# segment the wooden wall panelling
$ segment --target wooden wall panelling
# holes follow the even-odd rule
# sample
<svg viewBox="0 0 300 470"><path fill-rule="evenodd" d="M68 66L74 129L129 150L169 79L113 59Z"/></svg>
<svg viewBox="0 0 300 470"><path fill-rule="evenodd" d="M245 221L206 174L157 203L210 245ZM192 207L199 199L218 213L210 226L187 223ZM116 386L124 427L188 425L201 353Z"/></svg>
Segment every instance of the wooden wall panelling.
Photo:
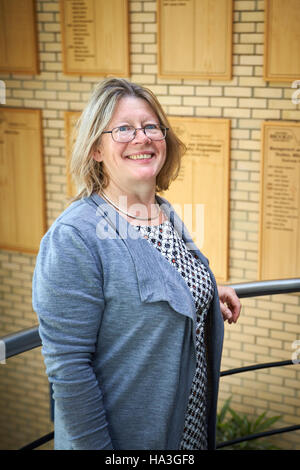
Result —
<svg viewBox="0 0 300 470"><path fill-rule="evenodd" d="M0 114L0 236L0 248L22 252L37 253L40 241L46 230L44 179L44 171L42 157L42 141L41 110L6 108L0 107Z"/></svg>
<svg viewBox="0 0 300 470"><path fill-rule="evenodd" d="M300 145L300 124L289 122L275 122L269 121L262 124L262 151L261 174L260 240L259 257L259 279L281 279L299 277L300 267Z"/></svg>
<svg viewBox="0 0 300 470"><path fill-rule="evenodd" d="M293 81L300 78L300 56L299 52L300 30L300 4L299 0L265 0L265 42L264 65L264 77L266 81Z"/></svg>
<svg viewBox="0 0 300 470"><path fill-rule="evenodd" d="M33 74L38 73L37 36L36 25L35 4L34 0L0 0L0 71L4 72L19 73L26 73Z"/></svg>
<svg viewBox="0 0 300 470"><path fill-rule="evenodd" d="M60 0L61 24L63 47L63 52L64 74L94 75L105 76L109 75L124 76L129 76L129 39L128 0L82 0L79 2L75 0Z"/></svg>
<svg viewBox="0 0 300 470"><path fill-rule="evenodd" d="M229 220L229 175L230 153L230 119L211 119L176 117L169 117L170 123L175 132L187 147L187 151L183 158L180 172L177 178L162 195L171 202L182 217L193 239L197 245L209 259L217 280L223 282L228 279L228 242Z"/></svg>
<svg viewBox="0 0 300 470"><path fill-rule="evenodd" d="M227 80L232 79L232 25L233 19L232 0L175 0L157 0L158 24L158 54L159 76L166 78L195 78Z"/></svg>

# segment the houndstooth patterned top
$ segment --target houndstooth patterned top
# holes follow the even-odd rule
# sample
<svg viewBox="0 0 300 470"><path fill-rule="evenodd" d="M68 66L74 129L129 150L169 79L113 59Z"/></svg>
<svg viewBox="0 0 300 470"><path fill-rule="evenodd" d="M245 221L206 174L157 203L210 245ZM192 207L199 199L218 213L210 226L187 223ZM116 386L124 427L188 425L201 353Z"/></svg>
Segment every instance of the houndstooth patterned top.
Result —
<svg viewBox="0 0 300 470"><path fill-rule="evenodd" d="M168 220L161 224L154 226L135 226L148 241L161 252L161 253L178 271L182 276L189 288L193 297L197 313L196 338L196 360L197 358L196 370L191 389L187 410L183 434L180 446L180 450L202 450L207 449L207 419L206 400L207 378L207 369L205 335L205 323L210 305L213 295L213 285L209 273L206 268L187 248L184 242L179 236L173 226Z"/></svg>

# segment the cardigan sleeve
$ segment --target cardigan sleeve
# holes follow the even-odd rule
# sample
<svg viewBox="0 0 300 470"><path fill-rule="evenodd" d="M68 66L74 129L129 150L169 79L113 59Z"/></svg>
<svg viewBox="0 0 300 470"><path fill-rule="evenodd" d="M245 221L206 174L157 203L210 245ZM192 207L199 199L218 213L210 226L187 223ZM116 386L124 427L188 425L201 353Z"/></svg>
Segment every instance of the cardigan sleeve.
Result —
<svg viewBox="0 0 300 470"><path fill-rule="evenodd" d="M70 225L55 223L42 240L33 277L33 307L38 316L43 355L49 380L53 385L55 405L58 410L72 447L79 450L100 449L112 449L101 389L95 375L92 365L100 323L104 307L101 267L79 231Z"/></svg>

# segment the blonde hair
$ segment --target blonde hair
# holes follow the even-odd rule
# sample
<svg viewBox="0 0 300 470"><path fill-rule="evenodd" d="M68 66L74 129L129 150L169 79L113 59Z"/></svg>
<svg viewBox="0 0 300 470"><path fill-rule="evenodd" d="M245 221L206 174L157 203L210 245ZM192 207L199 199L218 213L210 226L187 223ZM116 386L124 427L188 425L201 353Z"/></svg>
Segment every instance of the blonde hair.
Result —
<svg viewBox="0 0 300 470"><path fill-rule="evenodd" d="M166 138L166 146L167 150L165 163L157 177L156 186L157 193L158 192L168 189L171 182L177 177L180 167L181 158L186 150L185 146L175 135L161 106L154 94L146 88L123 79L115 78L109 78L98 84L91 96L90 100L81 115L77 123L75 131L77 135L73 149L70 165L70 171L78 190L77 194L72 200L77 200L81 198L90 196L93 192L98 192L107 187L109 180L103 168L102 163L97 161L93 158L93 154L99 145L102 133L112 118L116 105L121 98L127 96L132 96L146 100L156 114L159 120L161 125L169 128Z"/></svg>

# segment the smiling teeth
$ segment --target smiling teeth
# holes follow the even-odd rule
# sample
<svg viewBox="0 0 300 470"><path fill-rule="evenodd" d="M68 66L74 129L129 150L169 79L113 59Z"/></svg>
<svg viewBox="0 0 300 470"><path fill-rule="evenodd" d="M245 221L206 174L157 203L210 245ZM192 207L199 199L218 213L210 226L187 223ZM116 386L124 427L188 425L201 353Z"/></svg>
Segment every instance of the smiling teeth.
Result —
<svg viewBox="0 0 300 470"><path fill-rule="evenodd" d="M127 157L130 159L135 159L133 160L142 159L146 159L151 158L151 155L149 154L141 154L139 155L131 155Z"/></svg>

